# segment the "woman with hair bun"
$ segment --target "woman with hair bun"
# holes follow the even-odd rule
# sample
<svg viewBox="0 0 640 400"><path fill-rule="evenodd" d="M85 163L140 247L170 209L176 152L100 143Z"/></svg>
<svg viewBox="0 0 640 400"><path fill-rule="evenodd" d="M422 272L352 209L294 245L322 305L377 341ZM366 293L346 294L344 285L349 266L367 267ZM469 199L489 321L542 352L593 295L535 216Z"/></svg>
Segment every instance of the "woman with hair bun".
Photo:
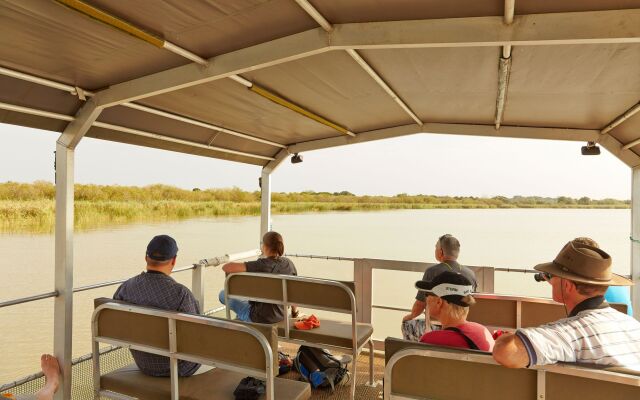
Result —
<svg viewBox="0 0 640 400"><path fill-rule="evenodd" d="M297 275L297 271L294 264L290 259L283 257L284 251L284 245L282 236L278 232L271 231L266 233L263 237L261 248L263 256L254 261L239 263L234 262L225 264L222 268L226 274L245 272L256 273L268 273L288 275ZM258 302L233 299L229 299L228 307L236 314L237 319L248 322L266 323L270 324L279 322L285 319L286 312L282 305L271 304ZM219 299L222 304L225 304L225 294L223 289L219 295ZM297 317L297 308L292 305L292 317Z"/></svg>

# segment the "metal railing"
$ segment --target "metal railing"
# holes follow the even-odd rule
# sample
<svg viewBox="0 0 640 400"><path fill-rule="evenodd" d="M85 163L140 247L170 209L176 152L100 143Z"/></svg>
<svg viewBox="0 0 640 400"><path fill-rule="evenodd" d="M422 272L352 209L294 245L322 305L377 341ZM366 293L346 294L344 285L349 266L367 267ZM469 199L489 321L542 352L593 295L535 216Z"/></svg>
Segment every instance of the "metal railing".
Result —
<svg viewBox="0 0 640 400"><path fill-rule="evenodd" d="M201 306L204 304L204 277L202 272L204 268L218 266L230 262L249 258L262 254L258 249L244 252L215 257L201 260L191 265L175 268L172 273L178 273L186 271L193 270L192 283L195 296ZM45 292L47 293L38 294L0 302L0 308L12 306L55 297L59 295L58 291ZM125 282L128 278L97 283L79 287L73 289L73 293L81 292L116 285ZM197 288L202 288L198 292Z"/></svg>

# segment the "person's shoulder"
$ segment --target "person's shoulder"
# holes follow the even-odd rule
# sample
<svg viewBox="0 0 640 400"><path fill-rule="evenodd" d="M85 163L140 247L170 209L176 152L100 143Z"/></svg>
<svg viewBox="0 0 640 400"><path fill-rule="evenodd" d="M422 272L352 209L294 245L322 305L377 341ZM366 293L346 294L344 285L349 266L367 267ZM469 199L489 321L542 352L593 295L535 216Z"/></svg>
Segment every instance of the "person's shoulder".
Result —
<svg viewBox="0 0 640 400"><path fill-rule="evenodd" d="M430 266L426 268L425 272L425 276L427 274L436 274L442 271L450 269L447 267L446 263L439 263Z"/></svg>
<svg viewBox="0 0 640 400"><path fill-rule="evenodd" d="M145 273L143 272L141 273L136 275L129 278L123 282L120 286L121 287L127 287L133 285L134 285L139 282L144 278Z"/></svg>
<svg viewBox="0 0 640 400"><path fill-rule="evenodd" d="M487 328L483 325L479 323L471 321L466 321L465 323L460 326L463 326L468 327L474 329L485 329Z"/></svg>
<svg viewBox="0 0 640 400"><path fill-rule="evenodd" d="M295 268L295 265L292 260L286 257L282 256L278 258L278 259L281 264L289 266Z"/></svg>
<svg viewBox="0 0 640 400"><path fill-rule="evenodd" d="M474 270L470 267L469 266L458 263L457 263L461 270L465 271L475 276L475 274Z"/></svg>
<svg viewBox="0 0 640 400"><path fill-rule="evenodd" d="M640 327L640 321L636 320L634 317L627 314L619 311L614 308L609 306L610 307L605 307L600 309L588 310L594 312L593 316L594 315L600 315L608 319L626 322ZM579 315L583 313L579 313Z"/></svg>
<svg viewBox="0 0 640 400"><path fill-rule="evenodd" d="M464 331L483 332L489 332L488 328L482 324L470 321L466 321L465 323L459 326L460 329Z"/></svg>
<svg viewBox="0 0 640 400"><path fill-rule="evenodd" d="M172 286L178 291L182 293L185 293L189 295L193 296L191 289L184 285L174 280L173 281Z"/></svg>

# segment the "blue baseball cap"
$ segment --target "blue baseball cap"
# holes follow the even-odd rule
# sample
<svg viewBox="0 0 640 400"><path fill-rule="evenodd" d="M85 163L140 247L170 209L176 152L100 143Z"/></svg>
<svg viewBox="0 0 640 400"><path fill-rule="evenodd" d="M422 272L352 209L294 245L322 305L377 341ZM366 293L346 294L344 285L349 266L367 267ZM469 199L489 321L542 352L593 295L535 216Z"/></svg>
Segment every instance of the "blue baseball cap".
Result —
<svg viewBox="0 0 640 400"><path fill-rule="evenodd" d="M178 248L176 241L171 237L167 235L158 235L153 238L149 243L147 247L146 256L153 260L160 261L164 261L169 260L177 256Z"/></svg>

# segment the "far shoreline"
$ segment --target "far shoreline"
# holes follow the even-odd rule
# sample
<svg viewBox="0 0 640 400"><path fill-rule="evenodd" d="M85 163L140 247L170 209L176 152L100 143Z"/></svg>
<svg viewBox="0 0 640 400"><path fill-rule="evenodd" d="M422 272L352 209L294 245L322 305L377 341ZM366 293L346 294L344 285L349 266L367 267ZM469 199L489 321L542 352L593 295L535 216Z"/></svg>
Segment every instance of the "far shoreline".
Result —
<svg viewBox="0 0 640 400"><path fill-rule="evenodd" d="M248 192L236 188L228 189L186 190L164 185L154 185L143 187L75 185L75 228L80 231L135 223L171 221L205 217L250 216L260 216L260 191ZM492 197L415 195L399 194L395 196L357 196L346 191L332 193L307 191L294 193L272 193L272 214L292 214L363 211L368 212L394 210L465 209L630 209L630 201L613 199L594 200L587 197L576 199L564 196L555 198L534 196ZM53 233L55 219L55 186L47 182L36 182L28 184L8 182L0 184L0 233Z"/></svg>

